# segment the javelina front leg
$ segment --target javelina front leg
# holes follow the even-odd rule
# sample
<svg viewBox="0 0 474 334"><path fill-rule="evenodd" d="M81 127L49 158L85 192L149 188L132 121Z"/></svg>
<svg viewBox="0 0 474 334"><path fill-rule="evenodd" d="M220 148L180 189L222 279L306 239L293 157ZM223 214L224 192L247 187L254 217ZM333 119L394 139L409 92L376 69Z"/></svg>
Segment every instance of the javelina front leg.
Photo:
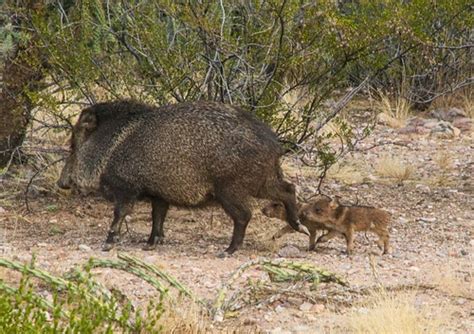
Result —
<svg viewBox="0 0 474 334"><path fill-rule="evenodd" d="M345 234L344 235L346 239L347 247L347 254L350 255L353 253L354 245L354 232L352 228L349 228Z"/></svg>
<svg viewBox="0 0 474 334"><path fill-rule="evenodd" d="M221 204L226 213L233 219L234 225L233 233L231 242L229 246L224 252L228 254L232 254L238 249L239 249L243 242L247 225L251 218L251 212L245 203L241 200L237 199L239 196L233 196L226 194L221 193L216 197ZM226 255L223 253L218 256L223 257Z"/></svg>
<svg viewBox="0 0 474 334"><path fill-rule="evenodd" d="M164 233L163 228L164 222L167 212L169 208L169 204L163 200L156 198L152 198L152 220L153 220L151 233L149 239L147 243L143 248L145 250L151 250L155 249L157 244L162 242L164 238Z"/></svg>
<svg viewBox="0 0 474 334"><path fill-rule="evenodd" d="M389 243L389 232L386 230L382 230L384 231L379 232L379 239L377 243L379 247L379 248L383 249L383 253L381 254L387 254L390 252Z"/></svg>
<svg viewBox="0 0 474 334"><path fill-rule="evenodd" d="M105 251L109 251L114 247L115 243L119 241L121 226L127 214L131 213L133 205L131 202L116 201L114 211L114 217L108 233L108 235L104 245L102 249Z"/></svg>

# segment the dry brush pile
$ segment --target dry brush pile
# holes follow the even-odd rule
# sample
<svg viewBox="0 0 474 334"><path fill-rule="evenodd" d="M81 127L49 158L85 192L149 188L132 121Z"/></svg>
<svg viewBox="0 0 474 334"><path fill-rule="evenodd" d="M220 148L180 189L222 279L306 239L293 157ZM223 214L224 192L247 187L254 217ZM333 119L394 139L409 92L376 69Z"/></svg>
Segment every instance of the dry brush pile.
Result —
<svg viewBox="0 0 474 334"><path fill-rule="evenodd" d="M21 273L21 281L14 287L0 279L0 327L8 331L19 333L45 331L68 331L86 333L99 332L161 332L167 324L162 324L161 319L166 310L168 299L174 297L173 290L197 306L203 316L218 322L223 321L226 317L235 316L237 312L246 306L258 303L263 304L292 291L304 291L308 284L312 289L316 289L319 283L333 283L348 287L347 282L337 275L309 264L282 260L257 259L244 263L222 284L214 299L208 300L201 299L171 275L134 257L124 254L119 254L117 259L102 259L92 258L82 266L72 268L62 276L56 276L36 267L33 259L28 265L5 259L0 259L0 266ZM134 306L130 299L122 293L99 282L93 277L92 270L97 268L109 268L129 273L147 282L158 293L155 299L150 299L142 308ZM244 282L244 286L236 287L244 272L251 268L257 269L268 274L268 279L257 282Z"/></svg>

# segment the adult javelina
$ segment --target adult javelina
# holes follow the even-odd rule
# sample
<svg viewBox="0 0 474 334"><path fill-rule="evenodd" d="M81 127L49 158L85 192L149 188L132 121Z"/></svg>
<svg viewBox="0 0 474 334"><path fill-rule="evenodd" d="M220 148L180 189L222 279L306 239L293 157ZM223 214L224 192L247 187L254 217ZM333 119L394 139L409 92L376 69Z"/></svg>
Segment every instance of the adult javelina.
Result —
<svg viewBox="0 0 474 334"><path fill-rule="evenodd" d="M58 183L60 188L69 188L74 185L83 191L98 190L109 200L115 202L114 217L104 247L108 251L118 239L121 225L126 215L130 213L134 202L140 199L150 199L152 204L152 228L146 249L153 249L164 236L163 223L170 204L190 207L204 204L213 199L220 203L228 215L233 219L234 225L232 240L226 252L231 254L241 246L247 225L251 217L248 201L250 197L266 198L283 202L288 213L288 223L296 230L308 234L307 229L298 222L294 186L283 180L279 161L282 151L275 134L263 123L250 114L235 107L213 102L182 103L158 108L131 101L118 101L98 104L83 110L73 130L71 141L71 153L64 167Z"/></svg>

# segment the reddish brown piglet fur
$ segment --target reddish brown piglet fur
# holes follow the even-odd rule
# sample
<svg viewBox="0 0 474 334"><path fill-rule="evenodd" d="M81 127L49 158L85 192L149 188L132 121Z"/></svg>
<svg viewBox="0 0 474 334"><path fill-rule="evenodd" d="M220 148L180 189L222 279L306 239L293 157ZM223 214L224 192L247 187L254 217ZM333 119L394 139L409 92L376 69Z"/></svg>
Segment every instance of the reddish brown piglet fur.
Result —
<svg viewBox="0 0 474 334"><path fill-rule="evenodd" d="M377 242L380 249L383 249L383 254L389 253L389 227L391 219L389 213L383 210L372 207L362 206L346 206L339 204L338 200L327 197L322 197L302 207L299 211L299 215L302 221L313 221L323 225L326 228L343 234L347 243L347 250L348 254L353 253L355 232L360 231L367 231L375 233L380 238ZM328 236L322 235L317 242L323 242L328 240Z"/></svg>
<svg viewBox="0 0 474 334"><path fill-rule="evenodd" d="M297 202L298 213L298 217L303 225L307 227L310 233L309 238L309 251L314 250L316 246L316 235L318 231L323 230L328 230L324 225L317 222L309 219L303 218L302 214L302 210L306 206ZM271 202L262 209L262 213L266 216L270 218L276 218L283 221L287 221L287 216L285 208L283 204L279 202ZM288 233L293 233L293 229L288 226L285 226L278 231L273 237L273 239L277 239ZM322 240L326 241L340 234L339 232L330 230L329 232L320 237L318 241Z"/></svg>

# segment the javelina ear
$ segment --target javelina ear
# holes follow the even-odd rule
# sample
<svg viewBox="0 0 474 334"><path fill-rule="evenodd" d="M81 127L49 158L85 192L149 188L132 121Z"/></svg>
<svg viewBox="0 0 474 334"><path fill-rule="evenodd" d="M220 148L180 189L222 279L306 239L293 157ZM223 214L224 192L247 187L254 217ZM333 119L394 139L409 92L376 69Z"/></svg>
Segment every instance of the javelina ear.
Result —
<svg viewBox="0 0 474 334"><path fill-rule="evenodd" d="M97 124L97 118L95 114L96 113L89 112L85 112L87 113L82 114L80 121L80 127L86 129L91 130L96 128Z"/></svg>
<svg viewBox="0 0 474 334"><path fill-rule="evenodd" d="M340 205L339 202L337 195L336 197L332 198L330 203L329 206L333 209L337 208Z"/></svg>

